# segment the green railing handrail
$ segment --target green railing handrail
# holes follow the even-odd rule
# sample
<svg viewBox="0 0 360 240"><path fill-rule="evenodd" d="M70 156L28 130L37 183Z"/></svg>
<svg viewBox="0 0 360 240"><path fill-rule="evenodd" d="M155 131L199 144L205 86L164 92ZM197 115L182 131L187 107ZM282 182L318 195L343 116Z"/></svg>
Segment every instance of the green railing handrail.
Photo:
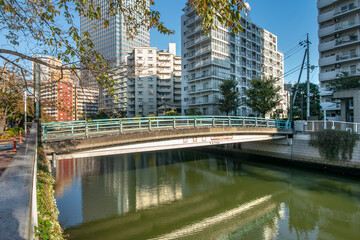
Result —
<svg viewBox="0 0 360 240"><path fill-rule="evenodd" d="M43 123L42 126L43 140L46 141L50 139L63 138L85 137L89 137L92 135L96 135L108 133L115 133L122 134L126 132L160 130L164 128L168 129L187 128L191 127L194 128L207 126L208 127L263 127L283 129L291 129L291 123L285 120L269 119L252 117L232 116L171 116L149 117L124 118L74 121L70 122L59 122Z"/></svg>

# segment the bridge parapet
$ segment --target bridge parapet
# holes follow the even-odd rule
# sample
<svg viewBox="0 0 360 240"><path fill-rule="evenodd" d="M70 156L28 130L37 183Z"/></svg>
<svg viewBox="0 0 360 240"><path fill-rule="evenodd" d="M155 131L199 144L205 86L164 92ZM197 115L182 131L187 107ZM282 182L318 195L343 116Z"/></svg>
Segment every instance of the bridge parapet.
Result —
<svg viewBox="0 0 360 240"><path fill-rule="evenodd" d="M51 141L59 141L73 139L85 138L102 136L112 134L120 134L140 132L147 132L174 129L194 129L204 127L258 127L284 129L291 129L291 125L289 121L282 120L259 118L228 116L170 116L168 117L154 117L132 118L111 119L84 121L44 123L42 127L43 139L44 142Z"/></svg>

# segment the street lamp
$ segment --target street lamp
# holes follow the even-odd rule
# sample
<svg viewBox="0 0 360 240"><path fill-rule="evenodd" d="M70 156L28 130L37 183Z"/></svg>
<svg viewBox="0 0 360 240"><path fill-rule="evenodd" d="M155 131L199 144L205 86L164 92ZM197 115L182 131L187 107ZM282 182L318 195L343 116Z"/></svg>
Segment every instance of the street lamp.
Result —
<svg viewBox="0 0 360 240"><path fill-rule="evenodd" d="M24 98L24 116L25 114L24 119L25 117L24 125L25 139L27 139L27 89L25 89L24 96L25 100Z"/></svg>

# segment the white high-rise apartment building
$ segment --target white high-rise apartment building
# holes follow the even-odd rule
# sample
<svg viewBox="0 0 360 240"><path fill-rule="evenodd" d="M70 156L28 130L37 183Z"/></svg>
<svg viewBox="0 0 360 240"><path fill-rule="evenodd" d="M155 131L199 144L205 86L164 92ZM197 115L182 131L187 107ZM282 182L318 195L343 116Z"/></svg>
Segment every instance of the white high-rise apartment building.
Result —
<svg viewBox="0 0 360 240"><path fill-rule="evenodd" d="M181 57L176 55L176 43L170 43L168 52L164 50L160 51L153 47L136 47L127 58L128 73L127 82L127 116L132 117L137 115L146 116L150 114L159 115L164 115L167 110L175 110L180 111L181 105Z"/></svg>
<svg viewBox="0 0 360 240"><path fill-rule="evenodd" d="M235 79L238 83L237 89L239 93L240 101L238 109L232 114L242 115L246 116L253 112L245 104L246 97L245 92L248 87L251 80L256 77L261 77L261 75L279 77L279 86L283 87L283 54L277 50L277 40L276 36L252 23L243 17L241 21L244 31L234 35L229 28L218 25L218 29L212 30L208 36L203 33L201 29L201 20L192 8L187 6L181 19L182 23L182 73L183 77L182 96L182 113L185 114L191 108L195 107L199 109L203 115L219 115L223 114L218 110L218 99L220 98L219 87L223 80L230 79Z"/></svg>
<svg viewBox="0 0 360 240"><path fill-rule="evenodd" d="M109 24L107 28L103 27L103 21L93 20L80 16L80 25L81 33L89 32L91 36L91 40L93 41L95 50L101 53L110 61L112 66L118 66L124 62L127 52L132 51L134 47L146 46L150 46L150 31L144 26L140 26L138 30L139 34L133 39L127 39L126 26L124 26L124 18L121 13L111 17L107 17ZM109 9L109 0L94 0L92 4L100 6L102 16L106 17ZM123 0L121 4L127 5L131 5L135 4L135 0ZM94 25L98 26L94 29Z"/></svg>
<svg viewBox="0 0 360 240"><path fill-rule="evenodd" d="M329 81L333 80L339 77L345 72L351 75L360 75L360 36L360 0L318 0L317 4L318 10L318 19L319 29L318 33L319 39L319 64L320 70L319 74L321 102L322 110L327 110L327 118L330 120L341 120L341 103L340 99L334 99L332 91L328 91Z"/></svg>

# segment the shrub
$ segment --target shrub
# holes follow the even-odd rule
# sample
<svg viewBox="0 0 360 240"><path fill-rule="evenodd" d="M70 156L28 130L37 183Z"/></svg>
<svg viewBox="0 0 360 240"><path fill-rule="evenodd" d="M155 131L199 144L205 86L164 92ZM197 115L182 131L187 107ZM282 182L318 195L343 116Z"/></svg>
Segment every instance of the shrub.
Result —
<svg viewBox="0 0 360 240"><path fill-rule="evenodd" d="M341 160L352 160L353 149L356 143L359 138L358 134L354 133L351 133L347 131L333 130L323 130L319 132L311 133L311 137L309 145L318 149L321 157L330 160L339 160L339 154L341 151Z"/></svg>
<svg viewBox="0 0 360 240"><path fill-rule="evenodd" d="M62 230L58 221L58 217L59 211L58 211L54 197L54 191L53 186L55 182L49 171L50 167L49 162L46 158L46 153L42 148L38 148L38 162L37 185L37 196L38 218L38 225L35 229L35 235L40 239L57 239L61 240L64 239Z"/></svg>

